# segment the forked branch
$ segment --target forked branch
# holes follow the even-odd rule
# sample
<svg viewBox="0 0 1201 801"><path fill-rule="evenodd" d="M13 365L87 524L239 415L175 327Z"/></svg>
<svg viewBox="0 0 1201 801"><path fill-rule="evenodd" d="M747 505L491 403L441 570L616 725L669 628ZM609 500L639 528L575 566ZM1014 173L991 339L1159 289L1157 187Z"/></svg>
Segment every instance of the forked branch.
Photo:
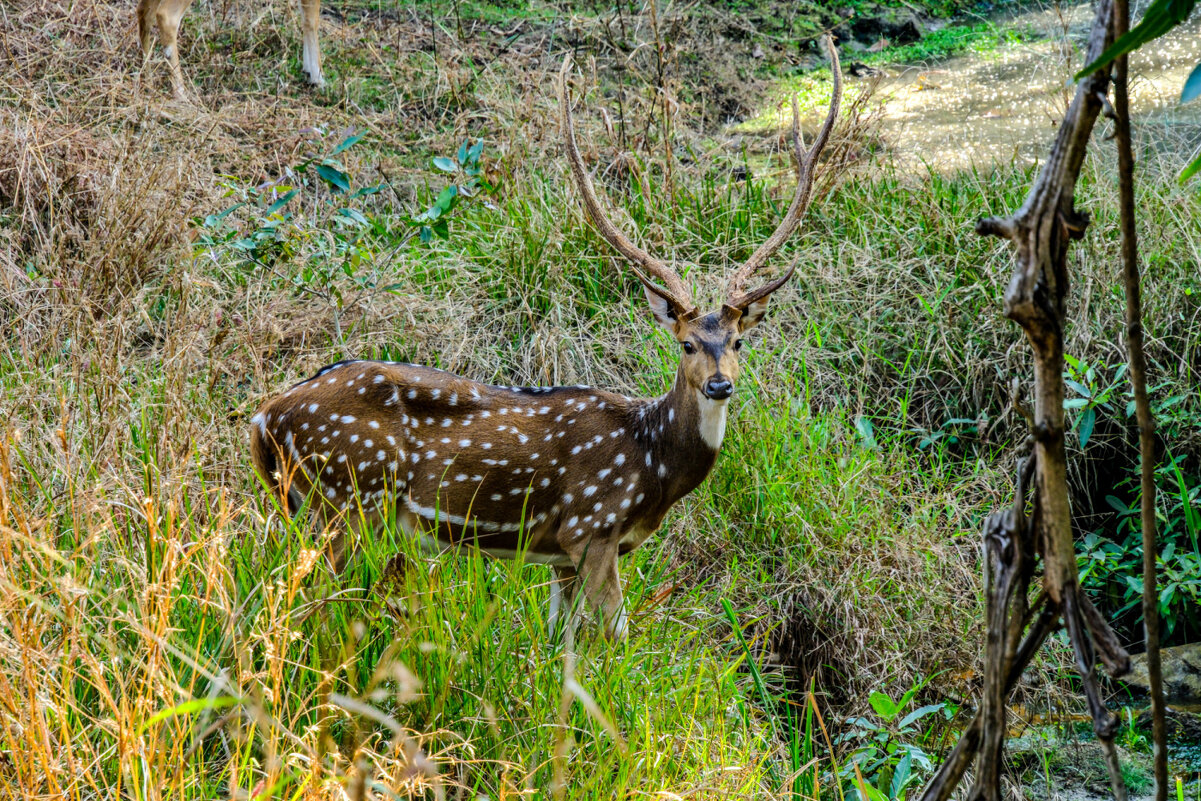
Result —
<svg viewBox="0 0 1201 801"><path fill-rule="evenodd" d="M838 54L829 35L823 37L831 63L833 86L830 104L827 116L813 144L807 154L803 150L800 132L799 111L795 96L792 102L793 118L791 136L797 171L797 186L789 209L774 232L731 277L728 284L728 305L744 308L759 298L770 293L790 277L796 265L791 266L785 275L768 285L749 293L745 289L746 284L767 262L797 229L807 210L811 199L817 160L827 143L837 119L841 99L842 81Z"/></svg>

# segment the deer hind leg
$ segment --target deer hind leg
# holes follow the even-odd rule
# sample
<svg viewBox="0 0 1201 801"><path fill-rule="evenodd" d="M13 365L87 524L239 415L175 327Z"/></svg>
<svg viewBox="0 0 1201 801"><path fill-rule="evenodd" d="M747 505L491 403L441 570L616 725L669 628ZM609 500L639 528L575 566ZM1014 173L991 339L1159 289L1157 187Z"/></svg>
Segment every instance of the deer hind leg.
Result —
<svg viewBox="0 0 1201 801"><path fill-rule="evenodd" d="M315 86L322 86L324 82L321 67L321 57L319 40L320 10L320 0L300 0L302 19L302 64L309 83Z"/></svg>
<svg viewBox="0 0 1201 801"><path fill-rule="evenodd" d="M618 548L619 542L617 537L608 537L604 539L595 538L569 550L568 554L577 566L585 599L592 608L600 612L606 636L610 639L625 639L627 634L627 618L618 569Z"/></svg>

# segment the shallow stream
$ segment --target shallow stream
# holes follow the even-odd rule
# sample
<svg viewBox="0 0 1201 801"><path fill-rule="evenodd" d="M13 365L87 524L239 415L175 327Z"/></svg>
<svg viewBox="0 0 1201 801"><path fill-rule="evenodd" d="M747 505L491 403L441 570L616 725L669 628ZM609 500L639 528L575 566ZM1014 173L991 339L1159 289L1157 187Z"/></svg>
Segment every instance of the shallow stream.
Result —
<svg viewBox="0 0 1201 801"><path fill-rule="evenodd" d="M925 164L940 170L989 165L998 161L1032 162L1045 156L1074 89L1070 78L1083 65L1082 54L1093 12L1086 3L1055 8L1029 9L992 20L999 28L1016 30L1027 40L980 51L971 51L931 65L887 65L875 98L883 103L881 133L898 161L911 168ZM1131 100L1137 134L1145 145L1178 151L1181 167L1201 142L1201 100L1182 106L1177 102L1186 76L1201 59L1201 14L1194 14L1190 21L1131 55ZM1135 9L1137 19L1146 3Z"/></svg>

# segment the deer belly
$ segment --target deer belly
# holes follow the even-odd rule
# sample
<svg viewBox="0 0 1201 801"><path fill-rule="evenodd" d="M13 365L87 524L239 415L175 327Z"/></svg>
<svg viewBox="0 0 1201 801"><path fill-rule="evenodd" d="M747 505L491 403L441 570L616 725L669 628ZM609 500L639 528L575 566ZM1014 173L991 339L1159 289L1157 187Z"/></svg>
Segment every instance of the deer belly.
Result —
<svg viewBox="0 0 1201 801"><path fill-rule="evenodd" d="M423 546L437 551L462 544L477 547L489 556L508 559L523 557L525 561L553 564L566 563L566 557L552 537L548 536L552 526L551 513L539 511L532 503L514 521L486 499L481 502L478 492L468 497L459 497L455 494L440 496L424 493L419 488L409 487L401 496L397 505L401 514L412 521L411 530L420 537Z"/></svg>

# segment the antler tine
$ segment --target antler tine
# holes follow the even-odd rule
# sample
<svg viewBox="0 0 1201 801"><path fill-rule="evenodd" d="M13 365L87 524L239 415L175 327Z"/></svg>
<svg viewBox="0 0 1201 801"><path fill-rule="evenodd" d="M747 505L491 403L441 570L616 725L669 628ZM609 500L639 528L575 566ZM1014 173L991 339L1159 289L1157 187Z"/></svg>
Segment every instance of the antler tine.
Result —
<svg viewBox="0 0 1201 801"><path fill-rule="evenodd" d="M792 139L797 172L797 185L793 199L787 212L777 228L730 279L728 286L729 304L735 306L745 305L751 295L745 294L745 284L772 257L799 226L811 199L816 161L827 143L837 118L841 99L842 81L838 55L831 38L828 34L824 40L830 57L833 82L833 92L827 116L812 146L807 154L803 152L800 133L798 104L795 95L792 102L793 112Z"/></svg>
<svg viewBox="0 0 1201 801"><path fill-rule="evenodd" d="M633 269L645 283L650 283L642 270L661 281L666 291L680 308L691 311L694 307L689 290L676 272L664 262L655 258L628 239L611 221L604 212L596 195L593 184L580 155L574 133L574 126L569 95L568 80L571 64L570 52L565 58L561 70L560 96L562 108L562 130L569 162L587 214L602 237L624 256L636 265Z"/></svg>

